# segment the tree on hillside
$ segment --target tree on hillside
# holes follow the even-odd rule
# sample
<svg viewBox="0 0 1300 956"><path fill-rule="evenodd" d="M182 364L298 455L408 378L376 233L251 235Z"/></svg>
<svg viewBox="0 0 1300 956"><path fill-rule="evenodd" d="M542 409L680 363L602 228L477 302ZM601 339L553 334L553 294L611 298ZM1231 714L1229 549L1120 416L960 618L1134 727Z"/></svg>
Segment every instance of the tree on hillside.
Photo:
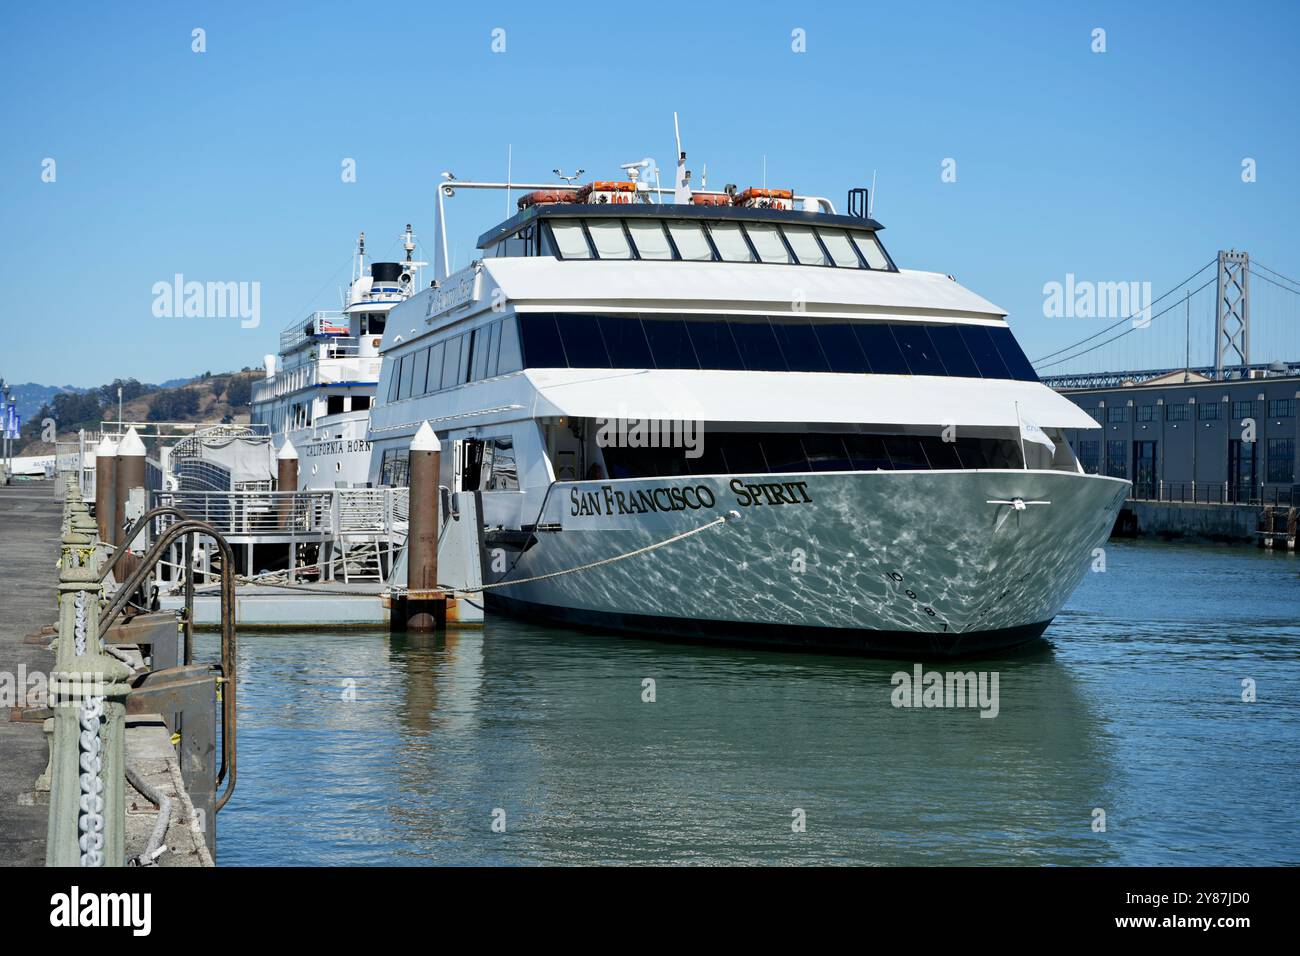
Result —
<svg viewBox="0 0 1300 956"><path fill-rule="evenodd" d="M100 401L105 405L115 405L118 400L118 388L122 388L122 402L129 402L152 390L152 386L144 384L133 378L122 379L118 378L111 383L99 387Z"/></svg>
<svg viewBox="0 0 1300 956"><path fill-rule="evenodd" d="M197 413L199 405L199 397L196 390L183 388L160 391L156 394L151 403L147 417L149 421L182 421Z"/></svg>
<svg viewBox="0 0 1300 956"><path fill-rule="evenodd" d="M242 376L232 376L228 381L225 394L225 400L230 406L238 408L248 405L251 400L251 377Z"/></svg>
<svg viewBox="0 0 1300 956"><path fill-rule="evenodd" d="M55 394L50 403L42 407L38 417L42 419L49 417L56 419L58 431L64 432L84 427L98 427L102 419L102 411L99 399L94 392L74 393Z"/></svg>

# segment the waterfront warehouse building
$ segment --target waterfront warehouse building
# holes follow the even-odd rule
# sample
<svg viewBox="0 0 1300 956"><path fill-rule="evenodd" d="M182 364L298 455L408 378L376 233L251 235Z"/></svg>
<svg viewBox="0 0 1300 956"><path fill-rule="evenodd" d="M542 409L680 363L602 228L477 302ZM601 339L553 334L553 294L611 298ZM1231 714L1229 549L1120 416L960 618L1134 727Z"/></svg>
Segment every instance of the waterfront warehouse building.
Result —
<svg viewBox="0 0 1300 956"><path fill-rule="evenodd" d="M1100 430L1069 429L1066 434L1086 472L1125 478L1133 482L1132 498L1173 501L1290 503L1300 496L1297 480L1297 399L1300 394L1300 374L1295 366L1278 366L1273 370L1254 369L1247 378L1215 380L1182 369L1141 383L1102 388L1066 389L1063 394L1099 422Z"/></svg>

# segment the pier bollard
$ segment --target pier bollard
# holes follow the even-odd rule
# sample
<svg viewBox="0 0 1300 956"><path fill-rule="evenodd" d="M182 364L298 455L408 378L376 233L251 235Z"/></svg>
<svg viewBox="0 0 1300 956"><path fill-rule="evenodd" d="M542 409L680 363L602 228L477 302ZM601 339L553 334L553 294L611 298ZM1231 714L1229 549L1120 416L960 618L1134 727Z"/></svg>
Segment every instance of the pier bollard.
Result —
<svg viewBox="0 0 1300 956"><path fill-rule="evenodd" d="M115 477L115 516L116 524L113 544L120 549L128 549L132 543L125 540L129 524L127 517L127 504L133 491L138 488L143 492L145 481L145 446L132 426L117 446ZM132 574L136 566L133 554L122 555L115 569L117 580L124 580Z"/></svg>
<svg viewBox="0 0 1300 956"><path fill-rule="evenodd" d="M435 630L444 626L446 611L445 596L438 586L438 546L440 441L426 420L412 439L409 450L409 518L407 544L407 592L405 601L397 604L405 629L419 631Z"/></svg>
<svg viewBox="0 0 1300 956"><path fill-rule="evenodd" d="M53 723L49 777L50 794L46 866L119 866L125 863L124 745L126 700L130 670L124 663L104 653L98 634L100 590L93 519L88 529L78 520L77 508L70 506L71 528L64 534L58 590L59 616L56 658L49 682L49 700Z"/></svg>
<svg viewBox="0 0 1300 956"><path fill-rule="evenodd" d="M116 445L105 436L96 448L96 482L95 505L99 537L102 542L113 544L113 533L119 522L116 515Z"/></svg>
<svg viewBox="0 0 1300 956"><path fill-rule="evenodd" d="M277 489L281 492L288 492L289 495L281 497L279 503L279 524L282 529L291 528L294 518L294 499L292 494L298 490L299 472L299 456L291 440L287 439L277 456Z"/></svg>
<svg viewBox="0 0 1300 956"><path fill-rule="evenodd" d="M131 491L137 488L143 489L145 485L145 446L132 426L127 432L117 447L115 477L116 524L112 544L125 548L129 543L124 541L127 509L126 504L129 499Z"/></svg>

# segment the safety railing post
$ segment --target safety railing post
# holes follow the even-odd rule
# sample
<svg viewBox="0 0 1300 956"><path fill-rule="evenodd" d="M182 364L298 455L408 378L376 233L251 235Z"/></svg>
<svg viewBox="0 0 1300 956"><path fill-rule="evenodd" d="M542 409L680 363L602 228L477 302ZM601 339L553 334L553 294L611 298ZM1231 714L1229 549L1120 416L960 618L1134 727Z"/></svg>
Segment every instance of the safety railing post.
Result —
<svg viewBox="0 0 1300 956"><path fill-rule="evenodd" d="M63 536L58 591L59 615L56 657L49 684L49 700L53 722L50 767L50 803L47 834L47 866L119 866L125 864L124 756L125 706L130 670L122 662L104 653L98 630L100 587L94 533L84 526L90 515L73 501L68 502L68 527ZM72 487L80 501L80 486Z"/></svg>

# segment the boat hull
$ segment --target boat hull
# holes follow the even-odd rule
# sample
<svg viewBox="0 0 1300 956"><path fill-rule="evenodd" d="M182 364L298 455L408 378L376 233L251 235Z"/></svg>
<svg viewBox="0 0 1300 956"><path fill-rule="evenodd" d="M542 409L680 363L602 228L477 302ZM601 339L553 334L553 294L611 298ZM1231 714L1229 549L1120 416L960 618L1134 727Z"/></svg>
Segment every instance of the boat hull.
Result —
<svg viewBox="0 0 1300 956"><path fill-rule="evenodd" d="M1038 639L1071 594L1108 536L1129 484L1106 477L1045 471L930 471L691 477L558 484L552 488L538 532L521 548L519 535L486 535L485 582L531 578L615 557L727 517L704 531L632 557L569 574L490 589L487 594L489 610L622 632L827 651L916 656L982 653L1019 646ZM1044 504L991 504L1016 499Z"/></svg>

